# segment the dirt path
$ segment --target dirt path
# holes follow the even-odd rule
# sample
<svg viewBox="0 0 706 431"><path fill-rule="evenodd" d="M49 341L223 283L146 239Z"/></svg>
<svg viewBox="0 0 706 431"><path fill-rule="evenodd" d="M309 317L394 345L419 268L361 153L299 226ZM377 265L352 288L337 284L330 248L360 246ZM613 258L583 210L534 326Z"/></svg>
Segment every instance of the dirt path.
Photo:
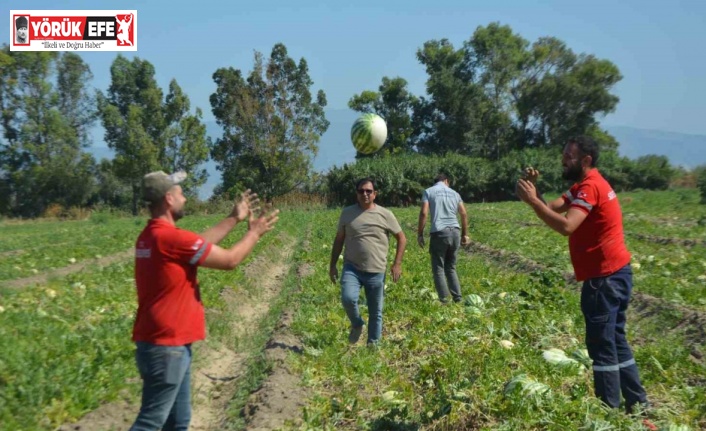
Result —
<svg viewBox="0 0 706 431"><path fill-rule="evenodd" d="M285 425L287 421L296 425L300 423L302 408L308 395L307 390L301 386L301 377L291 371L286 361L289 352L303 353L303 345L300 340L291 333L290 329L293 319L293 310L287 310L283 314L271 338L268 342L265 351L266 358L273 363L272 371L268 378L257 391L252 394L242 412L246 419L248 431L267 431L277 429ZM306 277L312 273L313 269L310 265L304 265L298 268L298 275L300 279Z"/></svg>
<svg viewBox="0 0 706 431"><path fill-rule="evenodd" d="M225 411L237 388L238 379L245 371L245 362L247 358L247 352L237 352L223 345L200 343L194 347L195 364L192 368L192 418L189 430L212 431L224 429ZM223 289L222 297L228 306L227 311L237 316L233 324L234 335L246 345L248 335L256 331L260 320L267 315L271 303L280 293L285 278L291 267L290 257L294 241L287 239L282 243L290 245L277 250L276 255L262 253L244 269L246 278L251 281L258 280L250 289ZM139 409L139 405L129 401L126 395L119 401L104 405L86 415L78 423L61 426L57 431L101 431L124 430L129 428ZM210 318L217 318L213 312Z"/></svg>
<svg viewBox="0 0 706 431"><path fill-rule="evenodd" d="M193 409L190 430L214 431L223 429L226 409L237 389L238 378L244 371L244 364L248 356L223 347L217 351L206 352L207 357L196 373L192 374L192 385ZM261 255L244 269L248 280L258 280L257 288L250 291L242 291L224 290L223 298L238 318L234 323L235 336L241 340L256 331L260 320L267 315L271 303L280 293L291 264L289 261L292 250L292 241L285 239L286 248L282 248L274 261L265 255Z"/></svg>
<svg viewBox="0 0 706 431"><path fill-rule="evenodd" d="M80 262L64 267L48 272L24 278L12 280L2 281L4 287L13 288L22 288L39 284L44 284L51 278L59 278L82 270L89 267L102 267L110 265L114 263L126 260L134 256L134 248L125 251L98 259L91 259Z"/></svg>

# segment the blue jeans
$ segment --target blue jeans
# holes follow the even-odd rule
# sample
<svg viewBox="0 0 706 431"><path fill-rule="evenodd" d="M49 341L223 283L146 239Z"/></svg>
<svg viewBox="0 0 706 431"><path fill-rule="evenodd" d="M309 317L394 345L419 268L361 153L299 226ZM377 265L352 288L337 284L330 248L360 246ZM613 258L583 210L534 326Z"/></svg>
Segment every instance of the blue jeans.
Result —
<svg viewBox="0 0 706 431"><path fill-rule="evenodd" d="M384 297L384 291L385 273L370 273L357 270L352 264L344 263L341 279L341 297L343 306L353 327L361 327L365 323L360 315L358 304L361 286L364 286L369 315L367 343L376 343L381 339L382 323L382 316Z"/></svg>
<svg viewBox="0 0 706 431"><path fill-rule="evenodd" d="M586 325L586 344L589 355L593 361L593 366L595 393L604 403L613 408L619 408L621 392L625 400L627 410L631 411L636 403L647 403L646 393L641 383L637 366L627 340L625 331L626 315L632 287L632 271L629 264L610 275L591 279L584 281L581 296L581 306Z"/></svg>
<svg viewBox="0 0 706 431"><path fill-rule="evenodd" d="M167 431L188 430L191 417L190 392L190 367L192 355L190 345L180 346L162 346L144 342L137 342L136 361L141 376L143 380L142 405L138 416L130 431L151 431L162 430Z"/></svg>
<svg viewBox="0 0 706 431"><path fill-rule="evenodd" d="M440 302L448 302L449 292L455 302L460 302L462 298L460 284L456 271L456 266L457 254L460 247L460 228L448 227L439 231L431 233L429 247L434 283Z"/></svg>

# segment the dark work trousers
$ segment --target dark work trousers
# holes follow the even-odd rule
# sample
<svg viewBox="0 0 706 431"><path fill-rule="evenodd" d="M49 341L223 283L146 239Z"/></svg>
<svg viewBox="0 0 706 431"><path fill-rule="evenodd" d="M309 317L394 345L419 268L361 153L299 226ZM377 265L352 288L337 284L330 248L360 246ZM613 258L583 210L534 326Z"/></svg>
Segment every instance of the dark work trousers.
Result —
<svg viewBox="0 0 706 431"><path fill-rule="evenodd" d="M625 334L626 314L632 288L632 271L629 264L609 276L587 279L583 284L581 298L581 308L586 322L586 344L589 355L593 362L594 383L596 396L612 408L619 408L621 392L625 400L627 410L631 411L636 403L647 403L646 393L641 383L637 366Z"/></svg>
<svg viewBox="0 0 706 431"><path fill-rule="evenodd" d="M431 233L430 239L429 250L431 257L431 262L435 287L441 302L448 302L449 292L454 301L458 302L462 300L460 285L456 270L456 264L457 254L460 247L460 229L455 227L448 227L439 231Z"/></svg>

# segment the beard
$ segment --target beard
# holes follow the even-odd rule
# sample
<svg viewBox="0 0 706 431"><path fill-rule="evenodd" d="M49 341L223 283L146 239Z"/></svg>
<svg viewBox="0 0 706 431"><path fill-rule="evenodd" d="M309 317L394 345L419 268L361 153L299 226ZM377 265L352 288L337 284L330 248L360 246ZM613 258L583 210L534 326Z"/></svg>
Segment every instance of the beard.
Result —
<svg viewBox="0 0 706 431"><path fill-rule="evenodd" d="M172 211L172 216L175 222L179 220L184 217L185 213L183 208L179 210Z"/></svg>
<svg viewBox="0 0 706 431"><path fill-rule="evenodd" d="M572 165L574 166L565 167L562 173L562 178L566 180L574 182L578 181L581 177L582 173L582 167L579 165Z"/></svg>

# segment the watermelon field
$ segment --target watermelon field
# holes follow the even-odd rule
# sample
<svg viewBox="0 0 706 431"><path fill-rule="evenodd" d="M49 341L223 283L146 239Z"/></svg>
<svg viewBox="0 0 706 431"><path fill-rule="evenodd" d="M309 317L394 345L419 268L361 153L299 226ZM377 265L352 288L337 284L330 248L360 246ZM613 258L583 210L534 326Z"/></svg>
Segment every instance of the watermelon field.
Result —
<svg viewBox="0 0 706 431"><path fill-rule="evenodd" d="M458 271L464 295L462 303L443 306L436 300L428 254L414 242L419 207L392 208L409 239L400 282L387 281L382 341L377 348L347 344L348 322L340 303L340 289L329 281L328 265L339 209L283 208L276 229L265 236L245 263L233 272L200 270L201 293L207 309L208 340L195 346L192 430L645 430L642 419L607 409L592 395L592 374L583 343L584 324L579 305L579 285L573 281L566 239L542 225L527 206L519 202L467 204L472 244L459 253ZM0 221L0 430L126 430L139 409L140 383L130 336L136 304L130 248L146 220L97 214L84 221ZM706 430L706 210L696 190L621 193L627 244L634 257L635 287L628 319L628 334L652 407L649 416L661 430ZM201 231L218 221L220 216L188 215L178 226ZM223 243L229 246L243 234L245 227L240 225Z"/></svg>

